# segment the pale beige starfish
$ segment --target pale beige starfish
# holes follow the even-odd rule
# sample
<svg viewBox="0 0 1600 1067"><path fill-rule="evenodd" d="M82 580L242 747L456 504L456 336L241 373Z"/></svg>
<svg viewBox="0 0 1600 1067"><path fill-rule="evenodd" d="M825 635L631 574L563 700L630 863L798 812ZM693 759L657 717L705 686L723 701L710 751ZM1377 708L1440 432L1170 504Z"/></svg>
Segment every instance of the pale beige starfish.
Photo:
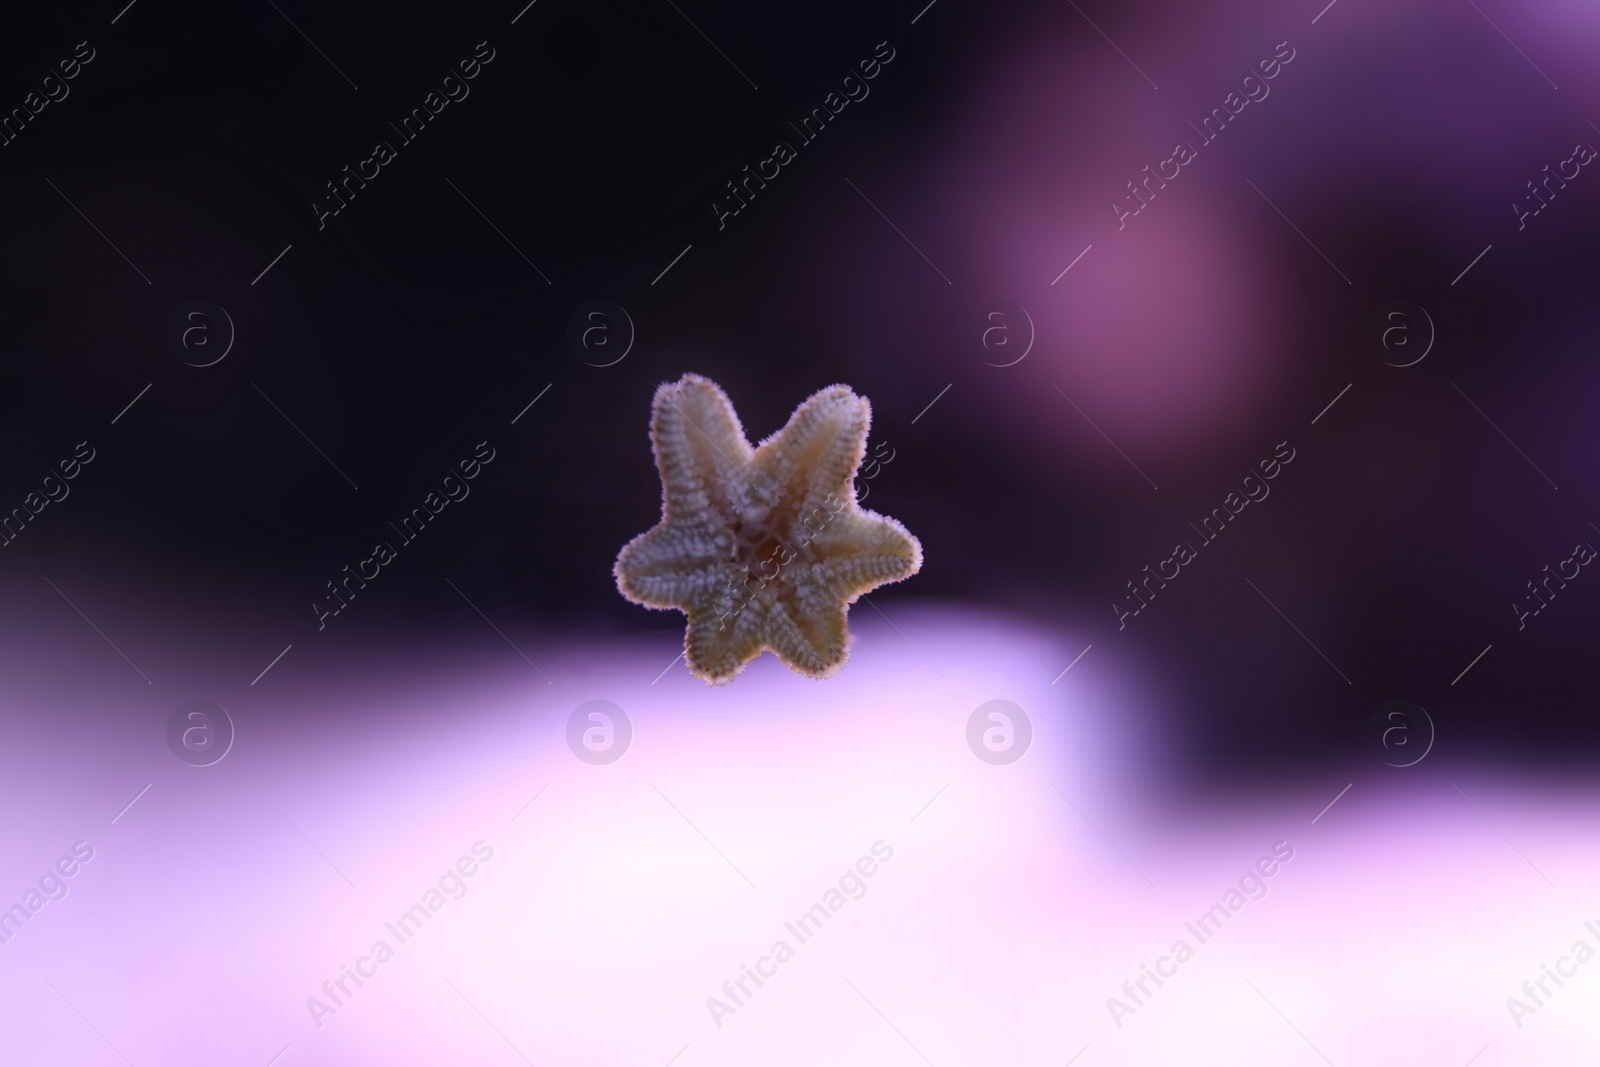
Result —
<svg viewBox="0 0 1600 1067"><path fill-rule="evenodd" d="M821 680L839 671L848 656L847 607L866 591L916 574L922 563L921 544L899 522L858 506L853 482L863 457L871 416L870 403L842 384L822 389L799 406L783 429L752 449L727 395L713 382L696 374L658 386L652 406L651 437L663 488L663 517L658 525L627 543L613 568L621 594L629 600L651 608L680 610L687 613L686 660L691 673L707 682L726 683L766 648L799 673Z"/></svg>

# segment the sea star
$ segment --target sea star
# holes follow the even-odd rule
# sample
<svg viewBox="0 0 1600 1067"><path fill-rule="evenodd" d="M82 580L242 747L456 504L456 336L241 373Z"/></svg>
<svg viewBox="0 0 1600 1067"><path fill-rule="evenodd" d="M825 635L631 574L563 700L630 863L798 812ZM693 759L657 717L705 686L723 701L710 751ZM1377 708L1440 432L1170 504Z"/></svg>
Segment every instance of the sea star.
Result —
<svg viewBox="0 0 1600 1067"><path fill-rule="evenodd" d="M916 574L922 563L921 544L899 522L858 506L853 481L864 455L871 414L870 403L843 384L819 390L797 408L784 428L753 449L727 396L717 384L697 374L659 385L652 404L651 438L663 488L662 522L622 547L614 568L619 590L626 599L650 608L683 610L689 617L684 649L690 672L709 683L727 683L766 648L806 677L825 679L841 669L848 655L847 607L865 592Z"/></svg>

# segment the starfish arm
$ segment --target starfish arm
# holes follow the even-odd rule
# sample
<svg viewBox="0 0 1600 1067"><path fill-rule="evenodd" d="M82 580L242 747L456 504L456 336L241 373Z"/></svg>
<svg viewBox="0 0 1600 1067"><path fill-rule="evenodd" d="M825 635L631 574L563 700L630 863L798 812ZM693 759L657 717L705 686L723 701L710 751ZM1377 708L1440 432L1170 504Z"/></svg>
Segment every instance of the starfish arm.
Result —
<svg viewBox="0 0 1600 1067"><path fill-rule="evenodd" d="M753 453L728 396L714 383L698 375L686 374L679 381L664 383L655 391L650 432L663 488L665 521L706 522L716 511L724 514L742 512L748 507L751 490L749 470Z"/></svg>
<svg viewBox="0 0 1600 1067"><path fill-rule="evenodd" d="M724 684L732 680L746 664L760 654L765 645L762 636L764 605L760 600L752 600L741 609L729 599L714 609L698 607L690 610L685 645L687 667L694 676L712 684Z"/></svg>
<svg viewBox="0 0 1600 1067"><path fill-rule="evenodd" d="M726 584L721 552L713 534L705 528L676 524L662 523L629 542L619 553L614 569L619 591L629 600L646 606L662 608L681 608L704 600L720 586Z"/></svg>
<svg viewBox="0 0 1600 1067"><path fill-rule="evenodd" d="M854 501L853 479L865 453L871 414L869 401L840 384L819 391L799 406L783 429L762 443L756 454L756 465L781 487L786 498L796 503L800 515L814 514L819 508L835 510Z"/></svg>
<svg viewBox="0 0 1600 1067"><path fill-rule="evenodd" d="M919 541L895 520L861 508L841 514L819 532L814 542L818 558L814 566L818 579L832 594L848 603L882 585L902 580L918 572L922 563L922 549Z"/></svg>
<svg viewBox="0 0 1600 1067"><path fill-rule="evenodd" d="M795 595L793 609L781 599L773 600L767 615L764 633L766 644L785 664L813 679L829 678L842 668L848 656L849 636L846 624L846 609L837 598L821 590L801 587Z"/></svg>

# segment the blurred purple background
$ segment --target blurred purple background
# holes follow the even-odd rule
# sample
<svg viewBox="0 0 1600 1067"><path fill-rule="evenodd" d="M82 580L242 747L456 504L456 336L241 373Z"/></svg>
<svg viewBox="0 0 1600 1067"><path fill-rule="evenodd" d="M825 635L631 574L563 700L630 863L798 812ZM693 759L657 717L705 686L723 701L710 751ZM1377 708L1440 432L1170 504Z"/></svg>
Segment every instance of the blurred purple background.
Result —
<svg viewBox="0 0 1600 1067"><path fill-rule="evenodd" d="M439 1062L708 1062L1067 1062L1195 1062L1553 1063L1593 1037L1590 976L1515 1027L1504 1001L1596 920L1591 824L1600 589L1577 547L1600 543L1594 452L1600 179L1600 11L1576 2L1113 5L523 3L323 10L293 3L228 10L124 1L8 14L1 203L0 509L23 508L0 537L0 659L7 673L2 904L83 839L96 855L0 952L16 1062L262 1063ZM823 690L765 658L728 690L707 691L676 663L682 618L625 603L610 576L616 549L660 516L646 421L654 386L690 370L720 381L757 439L818 388L843 380L874 403L873 442L894 452L863 492L922 539L924 571L855 610L856 659ZM707 1024L701 1002L819 888L881 836L919 873L847 907L858 940L738 1039ZM1104 999L1277 839L1302 850L1210 975L1115 1028ZM443 939L400 959L409 976L317 1030L302 1001L479 838L498 849ZM334 618L312 607L466 457L488 447L495 459ZM628 709L635 747L614 766L588 767L561 740L569 713L592 698ZM1023 761L987 767L962 739L972 709L998 698L1026 707L1036 731ZM238 734L219 763L185 767L165 740L173 710L194 699L224 707ZM386 139L399 151L320 226L314 204ZM431 91L452 94L413 142L393 129ZM775 177L731 191L783 141L795 152ZM727 816L691 830L671 780L701 791L687 806ZM795 127L832 99L837 111L809 141ZM712 840L760 871L733 879Z"/></svg>

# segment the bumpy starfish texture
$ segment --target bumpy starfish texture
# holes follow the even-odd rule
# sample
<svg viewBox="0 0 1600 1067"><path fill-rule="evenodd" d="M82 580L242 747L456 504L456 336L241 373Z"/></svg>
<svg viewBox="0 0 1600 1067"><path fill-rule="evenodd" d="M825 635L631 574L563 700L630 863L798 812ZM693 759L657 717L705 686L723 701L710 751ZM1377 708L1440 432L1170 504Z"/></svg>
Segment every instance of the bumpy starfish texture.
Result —
<svg viewBox="0 0 1600 1067"><path fill-rule="evenodd" d="M696 374L658 386L653 402L651 436L663 488L663 515L660 524L629 542L619 553L614 570L620 593L629 600L651 608L681 610L687 614L686 661L692 674L710 683L727 683L766 648L799 673L822 680L842 669L848 654L847 609L858 597L881 585L913 576L921 567L922 546L899 522L858 506L853 481L864 456L871 415L869 402L841 384L822 389L799 406L783 428L753 449L725 392L713 382Z"/></svg>

